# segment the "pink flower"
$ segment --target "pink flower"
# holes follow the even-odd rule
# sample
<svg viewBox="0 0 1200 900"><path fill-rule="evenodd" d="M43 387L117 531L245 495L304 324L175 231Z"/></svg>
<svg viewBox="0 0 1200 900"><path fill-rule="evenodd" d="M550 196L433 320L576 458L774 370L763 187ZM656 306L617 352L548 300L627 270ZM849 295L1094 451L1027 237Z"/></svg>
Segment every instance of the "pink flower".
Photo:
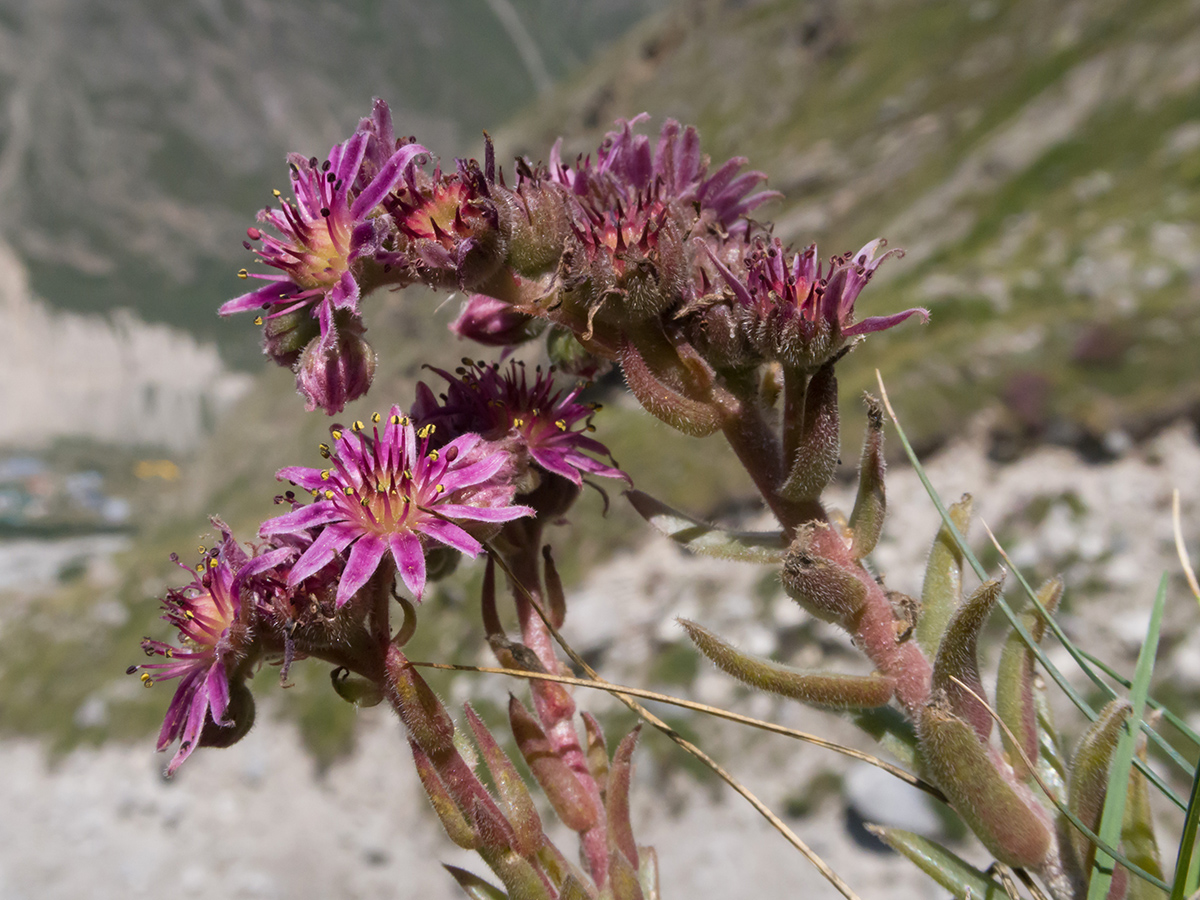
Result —
<svg viewBox="0 0 1200 900"><path fill-rule="evenodd" d="M428 151L413 142L390 147L383 161L379 135L361 128L346 141L333 147L324 162L291 154L289 160L294 200L281 199L279 208L261 210L257 220L270 226L278 237L253 226L246 231L250 240L244 244L278 274L240 272L238 276L267 282L263 286L225 303L218 312L223 316L254 310L266 311L268 349L271 353L269 322L305 310L317 320L323 349L333 349L338 335L333 315L340 310L357 320L364 270L384 248L393 233L381 204L417 158ZM291 346L286 354L274 357L290 366L298 356L299 349Z"/></svg>
<svg viewBox="0 0 1200 900"><path fill-rule="evenodd" d="M445 418L451 423L453 431L477 431L490 441L501 441L512 434L539 467L581 485L583 473L622 479L629 483L629 477L616 467L604 464L587 454L609 457L607 447L588 435L595 429L590 422L599 406L577 402L582 383L571 390L555 390L553 372L538 367L531 382L523 363L511 362L506 368L464 360L464 366L456 370L456 376L439 369L432 369L449 382L444 403L432 415ZM432 405L427 393L424 404Z"/></svg>
<svg viewBox="0 0 1200 900"><path fill-rule="evenodd" d="M370 437L358 422L350 432L334 427L329 469L286 467L276 475L310 491L316 502L265 522L259 530L263 537L320 529L312 543L292 566L287 583L292 588L349 550L337 592L336 605L342 606L364 585L390 551L403 581L419 601L426 583L425 546L430 539L474 557L483 549L480 541L465 530L462 523L501 523L534 513L529 507L510 505L514 489L500 478L509 462L508 454L484 445L479 434L461 434L438 449L431 448L432 423L415 430L412 421L394 406L380 434L378 413Z"/></svg>
<svg viewBox="0 0 1200 900"><path fill-rule="evenodd" d="M283 561L293 550L276 550L251 559L238 545L222 522L213 521L223 532L222 542L202 558L192 582L183 588L169 590L163 601L165 619L178 629L181 643L178 647L146 637L141 644L147 655L162 657L165 661L129 667L130 674L142 669L142 680L149 685L158 680L180 679L159 734L157 748L160 752L177 739L180 746L166 769L169 776L175 772L213 727L229 729L237 725L230 714L231 683L241 665L252 657L254 638L252 623L254 599L243 595L248 590L246 579Z"/></svg>
<svg viewBox="0 0 1200 900"><path fill-rule="evenodd" d="M880 239L870 242L853 255L831 257L827 270L819 260L815 244L788 258L780 239L756 240L744 259L746 275L739 277L710 250L710 257L735 298L734 315L751 345L766 359L779 360L786 365L813 370L835 355L850 338L891 328L915 314L928 321L929 312L915 307L892 315L855 320L855 301L880 264L893 255L902 255L902 251L891 250L876 258L875 252L887 242Z"/></svg>

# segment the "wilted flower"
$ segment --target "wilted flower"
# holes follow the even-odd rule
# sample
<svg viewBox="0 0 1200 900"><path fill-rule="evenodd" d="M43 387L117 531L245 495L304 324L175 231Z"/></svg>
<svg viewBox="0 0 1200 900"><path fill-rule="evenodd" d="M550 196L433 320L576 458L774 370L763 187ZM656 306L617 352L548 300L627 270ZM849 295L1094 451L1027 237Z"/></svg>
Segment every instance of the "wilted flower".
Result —
<svg viewBox="0 0 1200 900"><path fill-rule="evenodd" d="M571 390L555 390L553 369L547 371L538 366L531 381L524 363L512 361L505 367L465 359L455 374L434 368L449 383L444 403L431 414L448 418L455 432L463 430L477 431L490 441L501 441L511 436L541 468L580 485L583 473L630 480L625 473L588 455L610 456L607 447L589 435L594 430L591 420L599 406L575 400L582 389L582 383ZM432 404L428 394L423 394L425 406Z"/></svg>
<svg viewBox="0 0 1200 900"><path fill-rule="evenodd" d="M312 492L315 502L263 523L260 532L264 537L319 528L314 541L292 566L287 583L292 588L350 548L335 600L341 607L364 585L390 551L406 586L419 601L426 583L425 540L431 539L471 556L479 554L482 544L459 523L501 523L532 514L530 507L510 505L514 488L497 478L508 463L508 455L484 445L479 434L461 434L439 448L431 448L432 423L416 429L411 419L394 405L380 434L378 413L371 436L364 434L361 422L351 430L333 429L334 446L321 448L331 463L327 470L287 466L276 475Z"/></svg>
<svg viewBox="0 0 1200 900"><path fill-rule="evenodd" d="M886 243L881 239L870 242L853 255L831 257L827 270L819 260L815 244L788 260L782 244L778 238L755 243L745 260L746 274L740 278L715 255L710 257L734 295L733 319L740 324L749 343L767 360L778 360L787 366L813 371L835 355L850 338L891 328L915 314L928 321L928 310L915 307L889 316L867 318L856 322L854 305L858 296L883 260L903 252L895 249L875 258L875 251Z"/></svg>
<svg viewBox="0 0 1200 900"><path fill-rule="evenodd" d="M282 199L279 209L263 209L257 219L278 231L278 237L254 227L248 229L246 247L280 274L250 273L243 269L238 276L266 281L266 285L223 304L220 315L264 309L268 320L306 309L319 321L321 338L332 343L333 313L342 309L358 316L360 264L371 260L391 234L379 207L417 157L428 151L413 142L395 148L382 164L373 165L369 174L364 167L367 148L375 136L360 130L345 142L334 146L325 162L292 154L288 157L295 200Z"/></svg>
<svg viewBox="0 0 1200 900"><path fill-rule="evenodd" d="M253 719L253 704L241 680L243 664L251 660L255 636L252 618L254 599L242 596L248 589L244 579L252 573L283 561L291 550L276 550L251 560L219 520L213 521L223 532L221 543L203 556L191 583L181 589L170 589L163 601L165 612L162 618L177 628L182 642L179 647L146 637L141 644L146 653L166 660L129 667L130 674L142 670L142 680L149 685L158 680L180 678L159 734L157 748L160 752L177 739L181 742L166 771L172 775L198 745L232 743L228 733L233 730L239 738Z"/></svg>

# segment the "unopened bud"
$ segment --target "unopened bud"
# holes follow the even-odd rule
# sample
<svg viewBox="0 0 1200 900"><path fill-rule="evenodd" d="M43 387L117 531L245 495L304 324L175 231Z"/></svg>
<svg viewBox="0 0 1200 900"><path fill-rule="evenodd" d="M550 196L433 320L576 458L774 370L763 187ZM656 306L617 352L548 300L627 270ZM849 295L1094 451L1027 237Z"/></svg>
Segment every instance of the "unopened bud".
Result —
<svg viewBox="0 0 1200 900"><path fill-rule="evenodd" d="M263 352L273 360L276 364L290 368L298 361L305 347L320 335L320 325L307 308L303 308L290 312L267 317L263 324Z"/></svg>
<svg viewBox="0 0 1200 900"><path fill-rule="evenodd" d="M992 728L992 718L984 700L985 694L979 671L977 652L978 636L1002 591L1002 581L992 580L978 588L955 613L945 631L935 659L932 677L932 689L944 692L950 710L975 728L980 740L987 741Z"/></svg>
<svg viewBox="0 0 1200 900"><path fill-rule="evenodd" d="M305 397L308 412L321 407L329 416L342 411L347 403L366 394L372 382L376 365L376 354L363 336L365 330L357 320L348 319L337 327L332 340L317 338L309 343L296 366L296 383L298 391Z"/></svg>

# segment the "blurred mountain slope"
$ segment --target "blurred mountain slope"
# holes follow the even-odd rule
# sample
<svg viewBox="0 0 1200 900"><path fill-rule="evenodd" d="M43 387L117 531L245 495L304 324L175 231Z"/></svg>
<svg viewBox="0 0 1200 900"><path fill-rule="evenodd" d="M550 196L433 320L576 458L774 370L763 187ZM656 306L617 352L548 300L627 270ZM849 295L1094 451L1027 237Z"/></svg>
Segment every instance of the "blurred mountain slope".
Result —
<svg viewBox="0 0 1200 900"><path fill-rule="evenodd" d="M480 128L493 127L644 14L661 0L559 0L407 0L336 3L329 0L200 0L110 3L99 0L0 0L0 232L30 267L34 291L56 307L90 312L128 306L144 319L167 322L221 342L242 363L254 360L254 342L245 329L215 319L215 302L238 287L232 275L245 261L237 236L282 178L284 153L323 154L369 112L372 96L387 97L395 107L397 125L450 156L478 147Z"/></svg>
<svg viewBox="0 0 1200 900"><path fill-rule="evenodd" d="M564 154L590 151L613 119L649 111L656 126L665 116L696 124L713 160L744 154L785 197L761 211L783 239L802 245L818 240L824 253L849 251L880 235L908 251L905 259L887 263L860 302L865 315L922 304L934 312L928 329L908 325L873 340L846 365L849 398L874 385L873 368L881 366L910 428L927 444L938 443L964 417L1001 397L994 451L1003 456L1034 440L1064 441L1101 456L1183 414L1195 417L1200 396L1200 357L1189 349L1200 331L1200 4L1193 0L802 0L689 0L630 34L564 87L520 116L501 134L503 146L541 159L557 134L570 136Z"/></svg>

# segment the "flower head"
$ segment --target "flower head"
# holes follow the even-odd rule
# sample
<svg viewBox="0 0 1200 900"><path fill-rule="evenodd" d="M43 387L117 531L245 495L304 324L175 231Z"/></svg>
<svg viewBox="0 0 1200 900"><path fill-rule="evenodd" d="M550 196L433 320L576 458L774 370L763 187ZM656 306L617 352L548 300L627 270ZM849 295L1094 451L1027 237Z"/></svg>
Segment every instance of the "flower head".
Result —
<svg viewBox="0 0 1200 900"><path fill-rule="evenodd" d="M431 447L435 424L418 427L394 405L380 432L381 415L376 414L370 436L360 422L347 431L334 426L332 447L321 447L331 464L327 470L288 466L276 474L311 492L315 502L263 523L260 532L263 537L319 529L312 543L292 566L287 583L293 587L349 550L335 600L343 606L365 584L389 551L406 586L419 601L426 583L425 546L429 539L475 557L482 548L479 540L463 528L464 523L501 523L532 514L530 507L510 505L514 490L503 478L509 454L488 447L477 433L461 434L440 447Z"/></svg>
<svg viewBox="0 0 1200 900"><path fill-rule="evenodd" d="M426 284L465 289L478 285L499 269L506 255L507 239L501 226L499 209L492 195L492 181L476 161L459 159L453 172L443 172L439 165L430 177L415 167L408 167L400 189L386 201L403 247L402 257L406 265ZM487 155L490 161L491 147L489 142Z"/></svg>
<svg viewBox="0 0 1200 900"><path fill-rule="evenodd" d="M755 241L745 259L746 275L739 277L714 254L711 259L735 297L734 318L739 321L751 345L766 359L779 360L786 365L812 371L834 356L850 338L891 328L915 314L928 321L928 311L917 307L893 315L855 320L855 301L883 260L903 252L895 249L875 258L875 251L886 243L881 239L870 242L853 255L831 257L827 270L819 260L815 244L789 258L778 238Z"/></svg>
<svg viewBox="0 0 1200 900"><path fill-rule="evenodd" d="M142 670L142 679L148 686L159 680L180 679L159 734L157 748L160 752L177 739L180 745L166 771L172 775L197 746L222 740L221 732L234 731L239 738L253 718L253 705L240 679L239 668L251 658L255 638L252 617L254 598L246 598L248 575L280 562L289 551L273 551L251 560L219 520L213 522L224 532L220 544L204 554L191 583L180 589L169 590L163 601L165 612L163 618L179 630L180 647L147 638L141 643L145 653L165 660L130 667L130 673Z"/></svg>
<svg viewBox="0 0 1200 900"><path fill-rule="evenodd" d="M505 367L465 359L454 375L441 369L432 369L449 382L444 402L432 415L444 417L452 423L452 429L477 431L490 441L502 441L512 436L540 468L581 485L583 473L630 480L620 469L595 460L589 453L609 457L607 448L589 435L594 429L590 421L599 407L576 399L583 387L555 390L553 369L547 371L538 366L531 380L523 363L512 361Z"/></svg>
<svg viewBox="0 0 1200 900"><path fill-rule="evenodd" d="M334 313L342 310L357 318L364 269L384 247L391 234L381 204L417 158L428 151L416 143L401 144L383 158L378 134L360 129L350 139L333 147L325 161L290 154L289 163L294 199L281 199L279 209L266 208L258 214L259 222L269 226L276 234L251 226L245 246L278 273L251 273L243 269L238 276L263 281L263 286L225 303L220 309L221 315L261 309L267 321L305 311L318 322L321 340L331 347L336 339ZM280 362L294 362L299 349L290 347ZM374 155L367 157L368 144Z"/></svg>

